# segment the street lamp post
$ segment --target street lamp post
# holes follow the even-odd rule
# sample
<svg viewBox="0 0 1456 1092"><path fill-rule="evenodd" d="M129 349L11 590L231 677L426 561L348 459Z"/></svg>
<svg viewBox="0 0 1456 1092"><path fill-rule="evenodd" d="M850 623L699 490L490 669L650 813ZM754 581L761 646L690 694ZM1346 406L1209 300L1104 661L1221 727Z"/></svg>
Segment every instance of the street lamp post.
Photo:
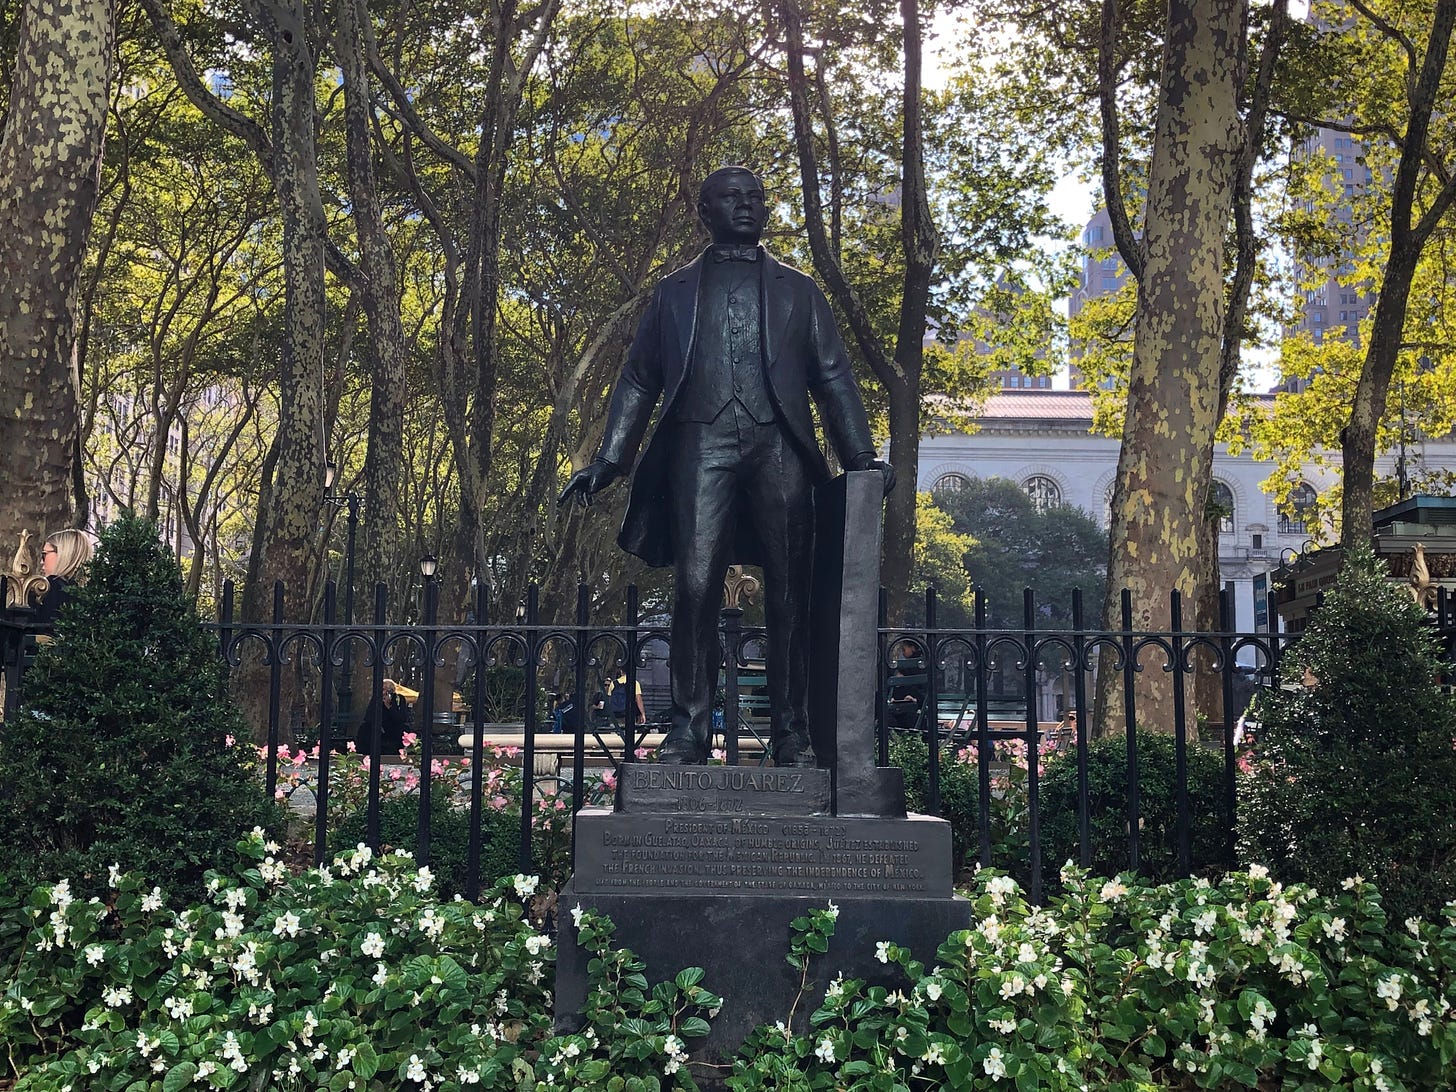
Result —
<svg viewBox="0 0 1456 1092"><path fill-rule="evenodd" d="M325 500L336 506L345 506L347 511L347 531L345 565L344 624L346 629L352 627L354 606L356 538L362 497L352 490L342 494L331 493L337 472L336 464L331 460L325 463ZM352 712L352 647L346 651L341 671L338 692L338 711L341 719L347 722Z"/></svg>

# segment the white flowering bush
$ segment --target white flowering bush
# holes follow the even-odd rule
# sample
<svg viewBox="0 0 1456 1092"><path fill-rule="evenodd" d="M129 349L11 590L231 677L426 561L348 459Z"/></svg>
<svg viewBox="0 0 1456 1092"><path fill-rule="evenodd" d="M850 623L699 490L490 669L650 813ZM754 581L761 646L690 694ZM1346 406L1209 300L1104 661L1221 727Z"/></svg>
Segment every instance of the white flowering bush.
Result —
<svg viewBox="0 0 1456 1092"><path fill-rule="evenodd" d="M570 912L580 946L589 953L588 986L579 1032L551 1039L542 1048L534 1089L601 1089L610 1092L655 1092L660 1088L697 1089L688 1069L690 1041L708 1035L710 1018L716 1016L723 1001L701 985L705 974L700 967L683 968L673 979L649 985L642 961L632 951L611 946L616 926L604 915L578 906Z"/></svg>
<svg viewBox="0 0 1456 1092"><path fill-rule="evenodd" d="M1328 897L1306 887L1283 887L1258 868L1214 884L1197 879L1158 887L1138 886L1131 877L1095 881L1069 867L1062 875L1066 893L1043 909L1029 905L1012 879L982 872L973 891L977 925L948 938L929 969L890 941L877 944L875 956L904 976L898 989L835 977L803 1034L786 1024L759 1029L741 1054L728 1085L739 1092L760 1089L1074 1089L1233 1088L1424 1090L1456 1088L1456 905L1441 923L1414 920L1389 928L1375 888L1356 877Z"/></svg>
<svg viewBox="0 0 1456 1092"><path fill-rule="evenodd" d="M410 1090L513 1089L531 1079L534 1048L550 1034L552 940L534 929L521 905L534 889L534 876L502 880L480 905L437 899L432 874L405 855L376 856L362 845L324 868L291 875L259 831L240 844L246 864L237 877L207 874L208 903L176 913L138 877L112 870L107 899L77 900L66 881L36 889L25 911L30 931L19 962L0 994L0 1051L16 1069L16 1091L130 1089Z"/></svg>

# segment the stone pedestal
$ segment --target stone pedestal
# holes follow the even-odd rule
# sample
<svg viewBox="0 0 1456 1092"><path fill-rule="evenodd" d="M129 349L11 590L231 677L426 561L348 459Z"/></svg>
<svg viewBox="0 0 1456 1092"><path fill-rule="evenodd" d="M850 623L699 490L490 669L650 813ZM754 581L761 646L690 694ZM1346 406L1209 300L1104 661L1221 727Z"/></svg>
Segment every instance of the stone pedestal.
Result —
<svg viewBox="0 0 1456 1092"><path fill-rule="evenodd" d="M556 997L558 1029L575 1031L586 990L586 954L576 945L570 912L577 905L604 912L617 924L616 942L643 957L650 981L669 979L686 965L705 968L705 986L725 999L710 1036L694 1053L702 1061L731 1057L754 1026L786 1019L799 988L799 977L787 962L791 920L833 901L841 910L829 953L811 964L811 990L795 1012L800 1031L835 972L891 986L899 984L899 969L874 960L875 943L885 939L909 948L929 965L947 934L970 924L970 904L951 893L951 833L946 821L924 816L893 818L828 815L828 771L731 767L628 766L623 771L617 811L589 807L576 816L576 870L560 901Z"/></svg>

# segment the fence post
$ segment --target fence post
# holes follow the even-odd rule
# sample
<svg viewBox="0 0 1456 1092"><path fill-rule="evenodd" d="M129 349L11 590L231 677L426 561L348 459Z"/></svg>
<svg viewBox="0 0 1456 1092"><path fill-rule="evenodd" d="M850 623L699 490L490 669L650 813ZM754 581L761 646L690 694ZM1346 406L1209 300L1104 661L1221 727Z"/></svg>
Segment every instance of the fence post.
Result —
<svg viewBox="0 0 1456 1092"><path fill-rule="evenodd" d="M1035 632L1035 597L1032 588L1025 588L1023 594L1024 681L1026 702L1025 732L1028 773L1028 825L1030 868L1030 901L1038 906L1042 901L1041 852L1039 814L1039 778L1040 750L1038 697L1036 685L1038 661Z"/></svg>
<svg viewBox="0 0 1456 1092"><path fill-rule="evenodd" d="M576 617L576 635L577 649L576 662L577 686L584 689L586 674L586 661L590 645L587 629L589 619L590 597L586 583L579 582L577 588ZM584 741L586 726L583 718L578 717L573 743L573 772L572 813L573 817L582 809L584 794ZM631 721L635 714L634 691L629 678L627 685L627 710L624 720ZM576 839L576 824L573 820L572 830L571 853L574 861Z"/></svg>
<svg viewBox="0 0 1456 1092"><path fill-rule="evenodd" d="M370 743L368 756L369 769L366 829L366 844L377 851L380 845L380 805L382 750L383 682L385 674L385 635L384 630L387 602L387 587L381 580L375 584L373 615L374 630L370 638L370 648L373 664L371 674L372 694L370 703L367 707L370 711Z"/></svg>
<svg viewBox="0 0 1456 1092"><path fill-rule="evenodd" d="M926 665L926 708L928 716L928 766L927 807L932 815L939 816L941 812L940 787L940 767L939 704L936 668L939 652L936 630L937 624L937 610L936 591L933 586L928 586L925 593L925 619L926 625L924 650Z"/></svg>
<svg viewBox="0 0 1456 1092"><path fill-rule="evenodd" d="M1078 768L1078 806L1079 866L1086 869L1091 867L1088 767L1088 720L1085 707L1086 660L1087 656L1084 607L1081 589L1076 587L1072 592L1073 636L1075 681L1074 686L1074 708L1077 720L1076 737L1076 757Z"/></svg>
<svg viewBox="0 0 1456 1092"><path fill-rule="evenodd" d="M527 695L523 724L524 736L522 756L521 820L519 854L520 871L528 874L533 871L531 839L535 789L535 753L536 713L531 682L534 678L537 651L535 638L539 606L539 587L533 583L527 589L525 629L521 636L525 650L524 673ZM586 717L584 708L579 715Z"/></svg>
<svg viewBox="0 0 1456 1092"><path fill-rule="evenodd" d="M489 593L487 583L481 579L476 586L475 624L472 636L474 645L475 667L472 677L471 709L472 731L471 755L470 826L466 881L466 897L473 902L478 901L480 892L481 824L483 813L483 771L485 678L487 670L486 653L490 640L488 629Z"/></svg>
<svg viewBox="0 0 1456 1092"><path fill-rule="evenodd" d="M724 669L723 731L726 761L728 765L738 765L740 701L740 685L738 671L738 650L742 632L741 625L743 610L737 606L729 607L720 608L720 629Z"/></svg>
<svg viewBox="0 0 1456 1092"><path fill-rule="evenodd" d="M988 669L989 642L987 637L986 598L981 589L973 590L976 651L976 725L978 780L978 830L981 867L991 867L990 818L990 802L991 790L990 767L992 751L987 704L989 685Z"/></svg>
<svg viewBox="0 0 1456 1092"><path fill-rule="evenodd" d="M877 745L877 765L886 768L889 764L888 748L889 734L886 705L888 697L887 690L887 661L890 657L890 651L886 644L888 637L888 590L881 584L878 594L876 647L878 654L876 667L875 718Z"/></svg>
<svg viewBox="0 0 1456 1092"><path fill-rule="evenodd" d="M284 586L281 580L275 582L273 590L272 624L269 630L268 650L269 666L269 700L267 738L268 753L265 786L268 797L273 799L277 786L277 754L280 743L281 691L281 661L284 645L282 634L284 607Z"/></svg>
<svg viewBox="0 0 1456 1092"><path fill-rule="evenodd" d="M1140 844L1140 777L1137 752L1135 679L1137 650L1132 627L1132 602L1130 589L1123 588L1120 599L1122 628L1125 740L1128 768L1128 804L1129 869L1136 871L1139 866Z"/></svg>
<svg viewBox="0 0 1456 1092"><path fill-rule="evenodd" d="M1224 714L1223 756L1224 760L1224 801L1226 820L1225 844L1226 866L1232 868L1236 859L1236 752L1234 736L1237 720L1234 709L1233 675L1236 668L1233 633L1234 627L1231 590L1226 587L1220 591L1219 608L1220 643L1223 663L1222 683Z"/></svg>
<svg viewBox="0 0 1456 1092"><path fill-rule="evenodd" d="M637 665L640 649L638 588L635 583L628 586L626 601L626 641L627 655L626 666L629 694L635 697L637 681ZM623 737L624 743L622 759L623 763L635 762L637 742L636 725L629 716L623 726ZM647 728L643 725L644 735Z"/></svg>
<svg viewBox="0 0 1456 1092"><path fill-rule="evenodd" d="M424 673L422 681L420 703L424 708L424 718L420 724L421 760L417 838L417 859L420 866L427 866L430 862L430 841L432 782L436 639L435 627L437 621L439 585L435 576L426 577L424 591Z"/></svg>
<svg viewBox="0 0 1456 1092"><path fill-rule="evenodd" d="M1184 690L1184 639L1183 634L1182 595L1176 588L1170 594L1171 616L1170 653L1174 687L1173 694L1175 760L1176 832L1179 871L1182 876L1192 875L1189 805L1187 777L1187 745L1186 696Z"/></svg>
<svg viewBox="0 0 1456 1092"><path fill-rule="evenodd" d="M336 620L336 586L330 579L324 586L322 625L320 645L322 654L320 713L318 745L315 829L315 864L322 865L327 857L327 815L332 741L330 724L333 712L333 659L337 638L334 628Z"/></svg>

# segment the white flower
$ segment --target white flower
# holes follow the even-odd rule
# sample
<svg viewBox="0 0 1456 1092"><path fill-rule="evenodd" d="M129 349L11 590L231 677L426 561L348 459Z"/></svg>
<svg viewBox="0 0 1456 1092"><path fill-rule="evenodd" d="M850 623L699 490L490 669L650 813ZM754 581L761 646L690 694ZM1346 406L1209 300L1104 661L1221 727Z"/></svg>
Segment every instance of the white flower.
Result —
<svg viewBox="0 0 1456 1092"><path fill-rule="evenodd" d="M371 980L378 986L384 986L388 978L388 973L385 963L378 963L377 969Z"/></svg>
<svg viewBox="0 0 1456 1092"><path fill-rule="evenodd" d="M944 1065L944 1056L943 1047L940 1042L932 1042L920 1059L929 1064Z"/></svg>
<svg viewBox="0 0 1456 1092"><path fill-rule="evenodd" d="M1025 991L1026 985L1025 979L1019 974L1014 973L1007 976L1003 981L1000 987L1000 995L1007 1000Z"/></svg>
<svg viewBox="0 0 1456 1092"><path fill-rule="evenodd" d="M831 920L836 920L839 915L839 908L830 900L828 904L827 912Z"/></svg>
<svg viewBox="0 0 1456 1092"><path fill-rule="evenodd" d="M131 1003L133 995L129 987L109 987L103 991L102 999L104 1004L112 1008L119 1008L124 1005Z"/></svg>
<svg viewBox="0 0 1456 1092"><path fill-rule="evenodd" d="M1322 923L1322 928L1326 936L1337 941L1345 940L1347 923L1343 917L1337 917Z"/></svg>
<svg viewBox="0 0 1456 1092"><path fill-rule="evenodd" d="M1104 901L1116 901L1128 893L1127 887L1119 881L1111 880L1104 883L1099 894L1099 898Z"/></svg>
<svg viewBox="0 0 1456 1092"><path fill-rule="evenodd" d="M153 912L161 909L163 904L162 893L160 887L154 887L152 891L142 899L140 906L141 912Z"/></svg>
<svg viewBox="0 0 1456 1092"><path fill-rule="evenodd" d="M62 913L74 901L69 882L64 879L51 888L51 899Z"/></svg>
<svg viewBox="0 0 1456 1092"><path fill-rule="evenodd" d="M417 892L423 893L428 892L434 881L433 874L428 866L423 866L418 870L414 883L414 887Z"/></svg>
<svg viewBox="0 0 1456 1092"><path fill-rule="evenodd" d="M995 905L1003 905L1007 897L1015 893L1017 889L1017 883L1008 876L997 876L990 879L987 883L986 891Z"/></svg>
<svg viewBox="0 0 1456 1092"><path fill-rule="evenodd" d="M84 956L88 965L94 966L104 962L105 956L105 949L100 944L93 944L87 946L84 950Z"/></svg>
<svg viewBox="0 0 1456 1092"><path fill-rule="evenodd" d="M1364 878L1358 873L1354 876L1346 879L1342 881L1341 885L1343 890L1350 890L1362 884Z"/></svg>
<svg viewBox="0 0 1456 1092"><path fill-rule="evenodd" d="M927 979L924 984L924 988L926 996L930 1001L935 1001L939 999L942 993L942 986L936 979Z"/></svg>
<svg viewBox="0 0 1456 1092"><path fill-rule="evenodd" d="M890 952L891 944L887 941L880 941L876 943L875 958L882 963L888 963L890 960Z"/></svg>
<svg viewBox="0 0 1456 1092"><path fill-rule="evenodd" d="M275 921L273 934L279 936L296 936L299 930L301 920L297 914L290 911L279 916Z"/></svg>
<svg viewBox="0 0 1456 1092"><path fill-rule="evenodd" d="M1028 942L1024 942L1019 945L1016 961L1019 963L1034 963L1038 957L1034 946Z"/></svg>
<svg viewBox="0 0 1456 1092"><path fill-rule="evenodd" d="M462 1085L478 1084L480 1080L480 1075L479 1070L467 1069L460 1065L457 1069L457 1080Z"/></svg>
<svg viewBox="0 0 1456 1092"><path fill-rule="evenodd" d="M234 1032L229 1031L225 1034L221 1054L222 1059L229 1062L230 1068L240 1073L247 1071L247 1062L243 1057L240 1044Z"/></svg>
<svg viewBox="0 0 1456 1092"><path fill-rule="evenodd" d="M1265 866L1257 864L1253 864L1248 867L1247 872L1251 879L1266 879L1269 875L1269 869Z"/></svg>
<svg viewBox="0 0 1456 1092"><path fill-rule="evenodd" d="M541 934L534 934L526 938L525 942L525 946L529 954L533 956L538 955L551 945L551 940L548 936Z"/></svg>
<svg viewBox="0 0 1456 1092"><path fill-rule="evenodd" d="M577 904L571 912L574 927L579 929L585 912L580 904Z"/></svg>
<svg viewBox="0 0 1456 1092"><path fill-rule="evenodd" d="M1377 996L1386 1000L1388 1009L1395 1010L1398 1006L1398 1002L1401 995L1401 981L1398 973L1394 973L1377 982L1376 991Z"/></svg>
<svg viewBox="0 0 1456 1092"><path fill-rule="evenodd" d="M1014 1033L1018 1027L1014 1020L1005 1020L993 1019L988 1022L990 1027L994 1030L1002 1034L1008 1035Z"/></svg>
<svg viewBox="0 0 1456 1092"><path fill-rule="evenodd" d="M405 1076L407 1080L415 1082L422 1083L426 1080L426 1071L423 1063L417 1054L412 1054L409 1059Z"/></svg>
<svg viewBox="0 0 1456 1092"><path fill-rule="evenodd" d="M1209 908L1194 917L1192 924L1196 935L1204 935L1212 932L1217 924L1217 913L1215 909Z"/></svg>
<svg viewBox="0 0 1456 1092"><path fill-rule="evenodd" d="M118 888L121 878L121 871L118 864L112 863L108 869L108 886L113 889Z"/></svg>
<svg viewBox="0 0 1456 1092"><path fill-rule="evenodd" d="M822 1061L826 1063L832 1063L835 1059L835 1046L832 1038L826 1035L818 1044L815 1051L816 1056Z"/></svg>
<svg viewBox="0 0 1456 1092"><path fill-rule="evenodd" d="M993 1047L983 1062L983 1068L986 1074L994 1080L999 1080L1006 1075L1006 1069L1004 1061L1004 1056L999 1047Z"/></svg>
<svg viewBox="0 0 1456 1092"><path fill-rule="evenodd" d="M376 959L384 954L385 944L382 936L376 932L370 932L361 943L360 950L364 956Z"/></svg>
<svg viewBox="0 0 1456 1092"><path fill-rule="evenodd" d="M535 892L539 883L539 876L528 876L517 874L513 880L513 886L518 897L523 900L531 897Z"/></svg>
<svg viewBox="0 0 1456 1092"><path fill-rule="evenodd" d="M418 922L420 930L428 936L437 937L443 933L446 923L444 919L437 917L433 907L427 907Z"/></svg>
<svg viewBox="0 0 1456 1092"><path fill-rule="evenodd" d="M665 1075L674 1075L688 1058L685 1044L678 1036L669 1034L665 1039L663 1049L668 1058L664 1066Z"/></svg>

